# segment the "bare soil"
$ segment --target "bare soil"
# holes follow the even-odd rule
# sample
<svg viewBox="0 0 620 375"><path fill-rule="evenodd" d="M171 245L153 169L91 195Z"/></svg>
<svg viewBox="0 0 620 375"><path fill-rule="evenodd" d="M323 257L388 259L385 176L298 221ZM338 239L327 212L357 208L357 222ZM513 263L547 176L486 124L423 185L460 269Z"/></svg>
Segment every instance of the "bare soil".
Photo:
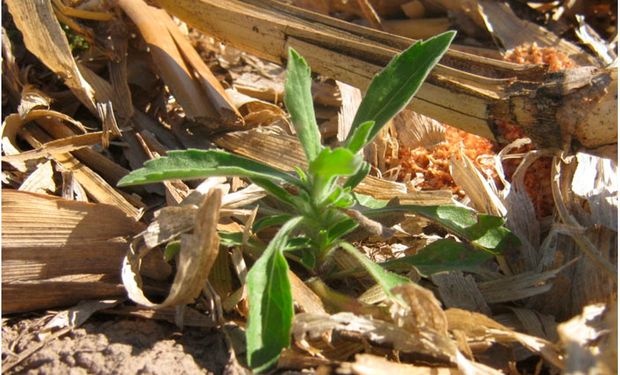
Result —
<svg viewBox="0 0 620 375"><path fill-rule="evenodd" d="M223 331L195 328L187 328L182 331L170 323L148 320L106 317L93 319L77 329L47 344L8 372L10 374L172 374L207 374L238 373L238 367L229 363L229 352ZM9 351L19 353L38 343L37 335L29 333L35 320L16 320L5 321L2 328L3 362Z"/></svg>

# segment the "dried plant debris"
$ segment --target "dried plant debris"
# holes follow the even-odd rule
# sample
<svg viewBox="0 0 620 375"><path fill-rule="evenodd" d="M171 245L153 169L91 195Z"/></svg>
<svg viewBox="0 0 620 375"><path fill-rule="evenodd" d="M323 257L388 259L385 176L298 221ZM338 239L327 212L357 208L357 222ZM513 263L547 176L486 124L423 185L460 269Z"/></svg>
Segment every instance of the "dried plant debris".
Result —
<svg viewBox="0 0 620 375"><path fill-rule="evenodd" d="M617 372L617 348L618 342L617 313L616 302L609 305L599 304L586 306L581 314L562 324L558 328L561 343L566 353L566 366L565 370L567 374L590 373L612 374Z"/></svg>
<svg viewBox="0 0 620 375"><path fill-rule="evenodd" d="M609 0L560 2L409 0L236 1L53 0L40 2L6 1L2 29L2 309L11 316L3 319L3 371L17 373L40 365L39 355L79 338L75 330L89 318L94 328L101 324L97 317L168 327L175 348L186 335L215 331L218 355L229 362L216 368L235 373L249 373L245 332L252 317L251 296L260 277L250 271L284 222L291 218L290 207L273 199L271 185L235 176L117 188L119 180L145 163L187 148L221 149L263 163L283 176L305 178L299 171L313 165L296 134L304 131L285 108L288 73L284 66L289 46L299 50L309 62L307 97L319 131L312 133L321 147L347 146L364 93L376 72L413 42L453 28L459 36L411 103L386 124L359 153L372 167L351 192L355 205L337 210L359 228L343 237L356 247L331 249L318 261L301 251L309 242L294 229L279 257L291 289L287 312L295 313L288 341L277 360L278 369L325 374L473 374L526 373L611 374L617 372L617 277L618 181L615 118L617 103L617 13ZM436 206L470 207L481 213L465 239L423 215L407 213L364 216L365 212L388 210L397 203L429 210ZM517 109L549 103L560 107L545 120L570 131L556 140L564 149L544 149ZM474 229L488 230L486 219L501 221L519 240L500 253L481 250ZM198 351L182 346L199 361L213 355L204 339ZM561 94L551 86L560 77L578 77ZM302 186L283 182L281 193L299 197ZM56 308L34 322L12 324L41 310ZM160 368L157 360L145 370L179 372L179 363Z"/></svg>

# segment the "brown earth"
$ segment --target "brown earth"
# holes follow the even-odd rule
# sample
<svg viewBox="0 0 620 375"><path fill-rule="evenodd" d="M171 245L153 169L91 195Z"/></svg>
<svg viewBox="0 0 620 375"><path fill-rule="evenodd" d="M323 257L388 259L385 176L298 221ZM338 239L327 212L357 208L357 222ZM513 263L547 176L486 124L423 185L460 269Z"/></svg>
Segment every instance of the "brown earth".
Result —
<svg viewBox="0 0 620 375"><path fill-rule="evenodd" d="M234 360L231 361L224 333L220 330L188 327L182 331L173 325L165 322L122 318L103 319L96 318L77 329L49 343L6 373L11 374L160 374L238 374L243 372ZM2 333L3 363L10 349L18 353L38 344L37 336L30 334L28 329L36 320L3 321Z"/></svg>

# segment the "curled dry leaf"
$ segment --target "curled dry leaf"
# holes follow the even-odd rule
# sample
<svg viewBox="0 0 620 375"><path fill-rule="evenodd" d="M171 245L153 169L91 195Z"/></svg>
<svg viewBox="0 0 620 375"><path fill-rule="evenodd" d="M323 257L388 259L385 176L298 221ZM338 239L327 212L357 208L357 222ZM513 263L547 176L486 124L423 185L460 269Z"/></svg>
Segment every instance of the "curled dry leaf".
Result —
<svg viewBox="0 0 620 375"><path fill-rule="evenodd" d="M226 89L225 92L230 98L231 102L234 106L242 115L247 127L251 128L256 127L274 125L281 127L285 131L291 134L292 127L288 121L286 113L278 106L274 104L258 99L249 96L234 89Z"/></svg>
<svg viewBox="0 0 620 375"><path fill-rule="evenodd" d="M226 194L228 190L229 184L220 184L226 180L222 178L212 177L204 181L198 188L193 191L182 201L180 206L173 206L165 207L155 212L154 219L143 233L145 245L149 248L156 247L176 238L192 229L197 216L198 206L210 189L215 188L223 190ZM223 209L234 209L251 204L265 196L264 189L252 184L246 188L223 196L221 207Z"/></svg>
<svg viewBox="0 0 620 375"><path fill-rule="evenodd" d="M419 336L413 335L408 331L392 323L365 317L358 316L351 313L344 312L333 315L310 313L297 314L294 319L292 332L296 342L299 347L311 353L316 352L311 341L332 340L335 332L347 336L362 337L372 344L395 349L405 353L419 353L429 355L444 362L449 360L453 353L447 353L435 344L435 335L425 332Z"/></svg>
<svg viewBox="0 0 620 375"><path fill-rule="evenodd" d="M507 215L507 210L501 199L493 181L490 181L482 175L475 165L465 154L460 148L458 158L455 154L450 157L450 173L456 184L462 188L471 200L472 206L477 210L492 215L503 217Z"/></svg>
<svg viewBox="0 0 620 375"><path fill-rule="evenodd" d="M618 330L617 319L617 308L613 307L617 303L612 301L612 308L601 304L587 305L583 310L582 314L576 316L570 320L559 325L558 331L563 348L566 352L565 367L565 374L617 374L617 334Z"/></svg>
<svg viewBox="0 0 620 375"><path fill-rule="evenodd" d="M393 121L399 142L403 146L413 149L421 146L429 149L440 143L445 141L445 127L437 121L429 117L422 115L410 110L405 109L396 116Z"/></svg>
<svg viewBox="0 0 620 375"><path fill-rule="evenodd" d="M32 110L35 109L49 109L52 99L46 94L40 90L36 89L33 85L27 84L22 88L21 96L21 100L18 109L19 116L23 118Z"/></svg>
<svg viewBox="0 0 620 375"><path fill-rule="evenodd" d="M398 326L402 327L413 333L426 330L431 330L447 337L448 331L448 322L439 302L431 291L413 283L409 283L393 288L392 292L403 300L404 304L394 303L391 308L392 318Z"/></svg>
<svg viewBox="0 0 620 375"><path fill-rule="evenodd" d="M57 187L53 178L54 176L54 169L51 161L49 160L40 164L36 168L24 181L21 185L18 190L36 193L47 194L56 191Z"/></svg>
<svg viewBox="0 0 620 375"><path fill-rule="evenodd" d="M277 65L273 64L269 64L265 67L256 67L258 72L244 72L238 77L234 79L233 86L235 90L251 97L273 103L277 103L282 100L284 93L284 69Z"/></svg>
<svg viewBox="0 0 620 375"><path fill-rule="evenodd" d="M617 232L618 228L618 192L619 186L617 177L618 173L617 164L614 160L606 159L583 153L577 153L577 166L572 181L571 188L573 192L582 198L588 200L589 214L589 218L592 224L601 224L612 230Z"/></svg>
<svg viewBox="0 0 620 375"><path fill-rule="evenodd" d="M122 274L123 282L130 298L137 303L148 307L155 308L187 304L193 302L205 285L211 268L219 251L219 238L217 232L217 226L222 197L221 189L212 189L207 194L197 213L192 235L184 235L181 239L181 248L177 265L177 272L168 296L162 303L153 303L145 296L142 290L142 280L139 273L141 254L133 247L124 260Z"/></svg>
<svg viewBox="0 0 620 375"><path fill-rule="evenodd" d="M450 331L458 330L464 333L469 341L473 342L500 343L506 344L515 342L519 343L532 352L540 355L556 368L563 369L563 361L560 349L554 344L544 339L537 337L517 332L480 313L473 312L460 309L453 308L445 311Z"/></svg>
<svg viewBox="0 0 620 375"><path fill-rule="evenodd" d="M316 352L317 348L322 346L321 341L332 343L337 336L362 338L373 345L398 350L401 354L414 353L428 356L443 364L450 363L456 365L461 372L467 374L498 374L501 373L485 365L473 362L460 353L449 333L449 319L431 292L415 284L411 283L401 285L391 290L398 298L392 301L392 322L360 316L346 312L331 315L303 313L296 316L292 328L294 338L298 346L310 353ZM389 367L397 365L384 360L379 361L372 358L373 365ZM357 362L350 367L345 364L345 368L355 368L356 364L363 366ZM490 326L503 327L496 323ZM472 323L472 326L479 330L478 326ZM480 330L481 335L487 333Z"/></svg>
<svg viewBox="0 0 620 375"><path fill-rule="evenodd" d="M16 114L11 114L6 117L3 122L0 131L2 138L2 148L4 155L9 156L20 154L21 151L17 141L18 134L27 123L45 117L55 117L61 120L66 121L83 130L83 126L69 116L56 111L39 109L32 109L23 116ZM24 161L17 159L18 160L9 161L15 168L21 171L25 171L27 169L26 164Z"/></svg>
<svg viewBox="0 0 620 375"><path fill-rule="evenodd" d="M94 132L70 137L48 142L33 150L26 151L16 154L4 156L2 157L2 161L12 163L29 161L30 160L40 159L60 153L60 154L69 152L101 143L103 132Z"/></svg>

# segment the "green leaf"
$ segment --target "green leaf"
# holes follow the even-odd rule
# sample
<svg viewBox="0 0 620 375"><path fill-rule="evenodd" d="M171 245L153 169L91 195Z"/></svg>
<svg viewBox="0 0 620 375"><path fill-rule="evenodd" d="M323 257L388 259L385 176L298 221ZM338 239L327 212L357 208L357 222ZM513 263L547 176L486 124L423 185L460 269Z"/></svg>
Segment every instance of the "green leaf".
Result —
<svg viewBox="0 0 620 375"><path fill-rule="evenodd" d="M249 315L246 333L247 349L247 360L250 367L257 372L264 372L276 364L282 350L290 345L290 332L293 316L293 302L290 282L288 278L288 265L282 252L289 240L289 234L301 221L302 217L296 217L284 224L269 244L262 255L255 263L249 272L247 280L249 304Z"/></svg>
<svg viewBox="0 0 620 375"><path fill-rule="evenodd" d="M264 189L265 191L273 196L282 202L286 203L296 208L300 208L304 203L297 197L291 194L286 190L277 184L266 178L252 177L254 178L250 178L252 182Z"/></svg>
<svg viewBox="0 0 620 375"><path fill-rule="evenodd" d="M439 206L398 205L400 206L392 206L376 209L371 209L363 211L366 216L373 217L382 214L393 212L410 212L424 217L442 226L448 231L471 243L472 246L496 255L501 253L506 248L512 246L517 246L521 243L518 238L503 226L504 222L501 218L489 215L479 214L467 208L447 205Z"/></svg>
<svg viewBox="0 0 620 375"><path fill-rule="evenodd" d="M388 200L383 200L377 199L369 195L357 193L353 193L356 199L359 204L365 207L372 208L381 208L386 207L389 202Z"/></svg>
<svg viewBox="0 0 620 375"><path fill-rule="evenodd" d="M292 218L292 216L287 214L282 214L280 215L271 215L260 219L255 222L252 229L253 233L257 233L267 228L279 225L282 225Z"/></svg>
<svg viewBox="0 0 620 375"><path fill-rule="evenodd" d="M223 151L190 149L181 151L169 151L167 156L145 162L144 167L130 173L119 181L118 186L127 186L159 182L172 179L196 179L214 176L238 176L243 177L265 179L282 183L301 184L294 176L261 163Z"/></svg>
<svg viewBox="0 0 620 375"><path fill-rule="evenodd" d="M379 265L375 263L359 251L359 250L349 243L345 242L341 242L339 245L359 262L369 273L372 277L382 288L388 297L394 300L398 300L398 297L394 295L391 291L394 287L412 282L406 278L386 270Z"/></svg>
<svg viewBox="0 0 620 375"><path fill-rule="evenodd" d="M327 180L336 176L350 176L356 173L362 163L362 158L360 155L356 155L348 149L340 147L334 149L324 148L315 159L309 164L309 172L313 175L323 180Z"/></svg>
<svg viewBox="0 0 620 375"><path fill-rule="evenodd" d="M351 152L356 153L360 151L369 141L370 133L375 123L374 121L367 121L354 128L351 132L351 136L347 140L346 146Z"/></svg>
<svg viewBox="0 0 620 375"><path fill-rule="evenodd" d="M321 148L321 139L315 116L311 90L311 86L312 82L310 69L305 60L294 49L289 48L287 71L287 77L285 85L285 91L284 102L289 113L290 113L292 122L307 158L308 162L312 162L320 152Z"/></svg>
<svg viewBox="0 0 620 375"><path fill-rule="evenodd" d="M220 245L226 247L243 246L243 232L232 232L218 231L218 235L220 238Z"/></svg>
<svg viewBox="0 0 620 375"><path fill-rule="evenodd" d="M361 166L355 174L347 179L348 180L344 183L343 187L353 189L359 185L368 174L370 171L371 167L369 163L365 162L363 162Z"/></svg>
<svg viewBox="0 0 620 375"><path fill-rule="evenodd" d="M325 200L326 204L332 207L345 208L351 207L355 202L352 194L349 189L344 189L339 186L335 186L330 196Z"/></svg>
<svg viewBox="0 0 620 375"><path fill-rule="evenodd" d="M432 69L436 65L447 50L455 35L456 31L449 31L424 41L419 41L398 55L379 73L372 80L356 114L346 144L350 144L351 139L356 132L356 128L368 121L376 121L368 137L368 141L372 140L384 125L407 105L416 93Z"/></svg>
<svg viewBox="0 0 620 375"><path fill-rule="evenodd" d="M181 242L179 241L170 241L166 246L164 250L164 259L166 262L170 262L180 251L181 247Z"/></svg>
<svg viewBox="0 0 620 375"><path fill-rule="evenodd" d="M350 233L358 227L358 223L354 220L346 217L329 228L327 234L327 242L331 244L346 235Z"/></svg>
<svg viewBox="0 0 620 375"><path fill-rule="evenodd" d="M294 251L303 250L311 248L313 243L312 242L308 237L302 236L298 236L300 237L296 237L289 239L286 245L282 250L286 252L287 251Z"/></svg>
<svg viewBox="0 0 620 375"><path fill-rule="evenodd" d="M324 148L313 162L310 163L309 170L312 176L312 198L315 204L320 207L324 207L334 202L333 199L330 203L329 198L338 198L341 193L335 193L334 189L338 190L342 188L336 186L337 177L342 176L350 176L356 173L363 162L362 156L354 154L348 149L340 147L335 149ZM338 195L333 197L332 193Z"/></svg>
<svg viewBox="0 0 620 375"><path fill-rule="evenodd" d="M392 270L408 270L411 266L415 266L424 277L438 272L459 270L461 271L476 272L480 269L480 265L493 258L493 255L486 252L478 251L473 251L463 244L449 239L441 239L432 243L420 250L414 255L406 256L388 261L381 264L384 268Z"/></svg>

